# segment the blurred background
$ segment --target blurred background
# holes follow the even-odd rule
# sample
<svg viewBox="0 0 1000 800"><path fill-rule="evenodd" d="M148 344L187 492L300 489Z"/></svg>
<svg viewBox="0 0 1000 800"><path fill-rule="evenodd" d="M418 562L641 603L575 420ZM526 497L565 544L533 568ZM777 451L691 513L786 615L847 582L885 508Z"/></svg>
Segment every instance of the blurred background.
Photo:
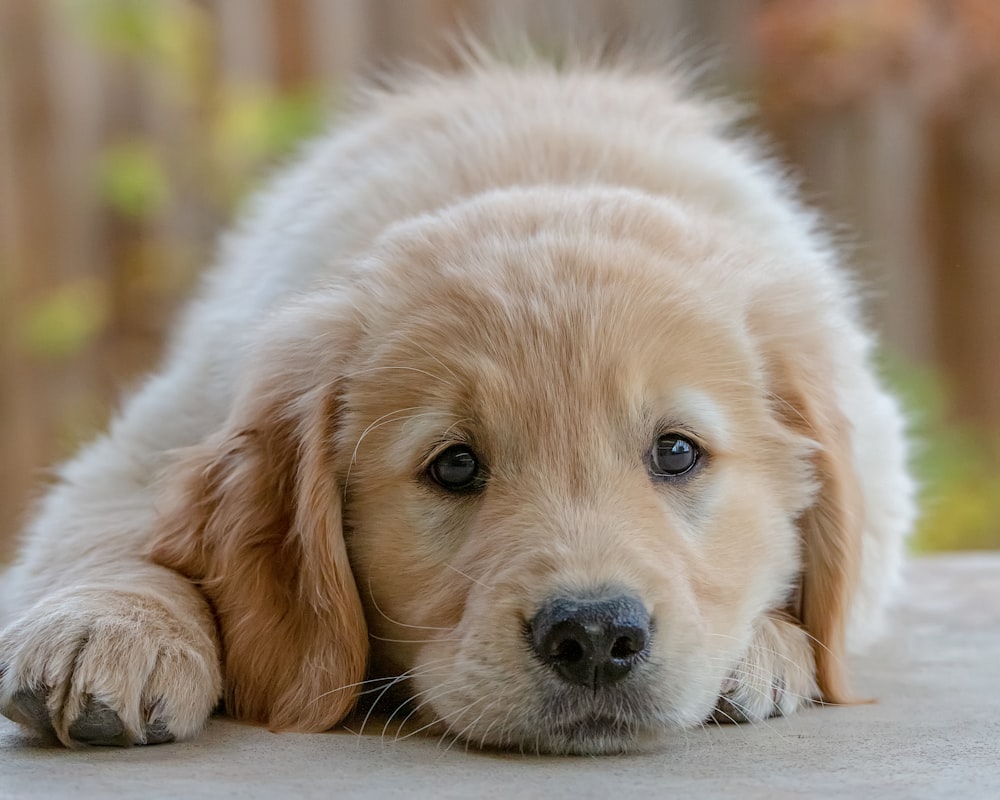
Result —
<svg viewBox="0 0 1000 800"><path fill-rule="evenodd" d="M925 512L913 544L915 550L1000 548L1000 0L360 0L0 0L0 563L11 555L17 528L55 463L105 426L115 402L158 358L165 330L246 192L342 107L350 83L408 58L453 67L443 42L457 31L524 30L541 52L557 52L568 31L599 34L609 42L638 41L647 49L680 49L712 62L710 84L757 107L753 122L800 175L808 201L828 212L866 289L871 322L884 334L883 368L911 409Z"/></svg>

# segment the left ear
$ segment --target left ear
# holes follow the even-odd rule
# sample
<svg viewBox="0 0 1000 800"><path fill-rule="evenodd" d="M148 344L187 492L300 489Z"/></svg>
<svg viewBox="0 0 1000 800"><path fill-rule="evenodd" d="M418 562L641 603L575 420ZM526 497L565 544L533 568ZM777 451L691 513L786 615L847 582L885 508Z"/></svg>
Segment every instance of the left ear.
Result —
<svg viewBox="0 0 1000 800"><path fill-rule="evenodd" d="M850 369L867 369L867 342L848 320L821 319L823 312L806 320L797 304L771 303L755 322L766 349L766 366L775 412L784 426L796 435L813 443L811 458L816 490L811 502L798 519L803 560L801 582L791 611L811 638L815 661L816 679L822 701L835 704L855 702L848 687L846 672L846 633L854 595L858 588L865 516L864 499L854 455L854 430L839 404L838 382L850 379ZM794 339L788 331L808 332Z"/></svg>
<svg viewBox="0 0 1000 800"><path fill-rule="evenodd" d="M845 649L848 618L859 578L864 512L863 497L853 460L851 424L836 405L834 386L814 373L787 376L784 384L776 393L785 405L780 411L788 427L819 445L811 456L818 490L811 505L802 514L798 523L802 541L803 569L799 598L798 618L811 638L815 660L817 684L823 701L836 704L853 702L846 678Z"/></svg>

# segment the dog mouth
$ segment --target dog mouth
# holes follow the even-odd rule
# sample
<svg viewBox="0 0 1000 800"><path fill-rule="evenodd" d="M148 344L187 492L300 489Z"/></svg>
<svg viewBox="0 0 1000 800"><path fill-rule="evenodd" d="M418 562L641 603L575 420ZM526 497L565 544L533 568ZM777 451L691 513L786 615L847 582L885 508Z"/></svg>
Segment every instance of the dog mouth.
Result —
<svg viewBox="0 0 1000 800"><path fill-rule="evenodd" d="M547 661L537 656L530 639L531 628L523 628L524 672L501 680L494 669L470 669L474 677L462 689L450 691L412 679L390 681L386 688L361 699L356 713L369 722L368 731L381 729L397 739L419 730L476 750L559 755L613 755L645 749L644 744L657 742L673 724L670 709L664 706L656 690L661 667L655 656L645 651L611 679L583 680L581 666L597 669L577 658L567 667L562 647ZM382 663L382 670L392 675L400 670ZM508 684L520 686L520 690L512 692Z"/></svg>
<svg viewBox="0 0 1000 800"><path fill-rule="evenodd" d="M475 750L512 752L528 754L579 755L610 755L634 752L655 741L664 733L666 726L653 711L653 703L633 692L616 692L614 697L588 691L556 693L539 702L541 698L521 709L507 709L495 717L485 718L470 725L464 714L457 715L445 709L435 709L422 700L426 697L398 685L381 696L359 704L354 724L396 739L422 731L470 746Z"/></svg>
<svg viewBox="0 0 1000 800"><path fill-rule="evenodd" d="M505 716L502 723L489 729L487 736L477 736L474 731L469 731L469 739L482 749L495 749L533 754L598 755L633 752L661 737L667 726L656 712L654 702L635 686L632 691L599 692L589 691L557 691L529 705L523 712Z"/></svg>

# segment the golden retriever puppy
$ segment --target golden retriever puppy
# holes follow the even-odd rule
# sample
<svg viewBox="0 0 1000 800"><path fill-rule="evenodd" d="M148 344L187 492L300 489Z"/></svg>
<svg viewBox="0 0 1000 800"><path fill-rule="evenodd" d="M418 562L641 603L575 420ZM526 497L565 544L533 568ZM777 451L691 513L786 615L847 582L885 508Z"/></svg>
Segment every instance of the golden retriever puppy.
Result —
<svg viewBox="0 0 1000 800"><path fill-rule="evenodd" d="M849 703L844 642L872 624L893 580L912 513L901 414L876 379L854 292L833 251L773 165L731 134L727 110L690 99L677 79L620 68L477 65L452 76L417 75L391 92L373 92L348 121L318 141L258 199L184 319L162 369L132 397L106 433L67 464L27 530L22 557L10 577L12 619L0 637L0 709L11 719L71 744L153 743L195 736L221 698L229 714L281 729L319 731L339 724L366 688L404 690L421 726L480 745L573 753L617 752L653 743L668 731L712 718L757 721L811 703Z"/></svg>

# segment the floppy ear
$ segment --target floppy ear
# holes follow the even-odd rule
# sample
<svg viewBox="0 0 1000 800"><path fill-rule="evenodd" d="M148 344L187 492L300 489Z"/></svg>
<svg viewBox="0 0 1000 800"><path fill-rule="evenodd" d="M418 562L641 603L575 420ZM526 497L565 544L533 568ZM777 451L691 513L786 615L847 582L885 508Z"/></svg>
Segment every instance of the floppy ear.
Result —
<svg viewBox="0 0 1000 800"><path fill-rule="evenodd" d="M848 616L859 576L864 514L863 497L853 459L851 425L837 405L832 370L824 370L815 363L805 364L807 357L787 358L777 369L775 394L780 400L778 411L787 427L818 444L812 455L814 474L818 487L812 502L799 519L803 553L803 571L798 596L798 609L791 609L811 638L815 660L817 684L823 701L836 704L853 702L846 680L845 645Z"/></svg>
<svg viewBox="0 0 1000 800"><path fill-rule="evenodd" d="M338 406L329 375L331 354L344 346L330 341L330 331L296 331L294 325L272 330L265 349L253 357L254 366L223 428L199 445L184 450L167 475L163 511L151 553L156 562L179 571L200 585L214 607L222 635L226 709L235 717L264 722L274 729L321 731L336 725L353 707L367 663L367 629L343 539L341 516L342 493L330 464Z"/></svg>

